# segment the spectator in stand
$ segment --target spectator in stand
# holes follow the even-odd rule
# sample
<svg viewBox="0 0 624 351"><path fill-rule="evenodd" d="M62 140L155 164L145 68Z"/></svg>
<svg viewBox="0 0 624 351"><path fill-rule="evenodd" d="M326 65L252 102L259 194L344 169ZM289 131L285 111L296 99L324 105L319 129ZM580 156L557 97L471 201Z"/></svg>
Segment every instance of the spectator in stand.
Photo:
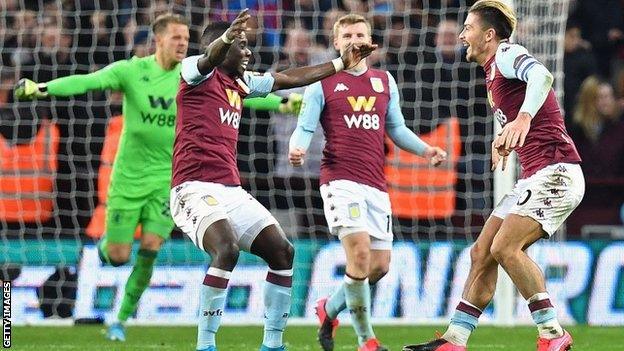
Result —
<svg viewBox="0 0 624 351"><path fill-rule="evenodd" d="M579 89L583 81L588 77L597 73L595 57L591 50L591 44L582 38L580 25L572 21L569 21L566 28L564 44L564 59L564 108L566 124L570 125L572 121L573 111Z"/></svg>
<svg viewBox="0 0 624 351"><path fill-rule="evenodd" d="M613 87L610 83L595 76L591 76L582 83L579 93L578 101L574 110L573 121L570 134L577 146L580 155L583 161L583 168L588 179L593 177L607 178L624 177L624 121L621 117L622 111L616 101Z"/></svg>
<svg viewBox="0 0 624 351"><path fill-rule="evenodd" d="M612 62L618 48L624 40L624 13L622 4L620 0L578 0L577 5L571 16L580 26L582 30L583 38L589 41L596 56L598 63L596 67L601 75L606 77L610 76L612 68Z"/></svg>
<svg viewBox="0 0 624 351"><path fill-rule="evenodd" d="M267 38L266 33L259 27L258 18L253 16L247 21L247 35L248 45L252 51L251 65L253 66L253 70L263 72L275 62L274 46L271 37Z"/></svg>
<svg viewBox="0 0 624 351"><path fill-rule="evenodd" d="M333 25L336 21L339 18L346 14L344 11L337 8L334 8L323 14L322 27L316 37L316 41L320 46L325 47L329 47L333 46Z"/></svg>
<svg viewBox="0 0 624 351"><path fill-rule="evenodd" d="M12 90L16 82L15 75L15 70L7 67L0 68L0 108L5 107L9 103L13 102Z"/></svg>
<svg viewBox="0 0 624 351"><path fill-rule="evenodd" d="M387 51L382 62L382 68L388 70L395 79L401 92L402 99L401 104L403 114L408 126L414 121L421 118L417 111L420 100L417 93L418 85L411 83L419 82L418 75L415 71L416 65L419 59L415 45L416 37L409 29L405 23L404 18L400 16L395 16L390 19L391 27L383 31L386 40L380 52ZM381 45L383 39L376 36L373 31L373 42ZM368 64L374 65L374 61Z"/></svg>
<svg viewBox="0 0 624 351"><path fill-rule="evenodd" d="M86 61L92 65L96 65L97 68L101 68L113 62L126 58L125 44L125 40L122 32L115 29L113 31L113 23L111 18L106 11L96 10L90 17L90 21L91 29L81 36L80 45L84 47L94 46L94 49L87 53L88 57ZM79 61L84 62L84 59L79 59Z"/></svg>
<svg viewBox="0 0 624 351"><path fill-rule="evenodd" d="M28 10L24 10L17 13L13 20L13 25L11 29L7 31L7 36L2 47L3 53L2 64L5 65L17 66L23 64L32 60L33 51L37 43L37 31L38 27L37 23L36 12ZM8 55L3 54L7 50Z"/></svg>
<svg viewBox="0 0 624 351"><path fill-rule="evenodd" d="M72 43L72 37L65 33L64 30L53 23L45 23L40 32L40 44L34 49L34 54L28 62L24 62L22 68L22 76L39 81L48 81L58 77L70 74L69 70L72 64L70 55Z"/></svg>
<svg viewBox="0 0 624 351"><path fill-rule="evenodd" d="M306 156L306 164L302 167L291 167L288 160L289 143L290 137L297 125L297 119L289 115L276 113L272 115L271 122L272 133L275 140L275 149L276 159L274 173L280 177L286 177L305 174L317 177L318 175L324 142L323 134L320 128L315 133L309 150ZM298 67L315 64L324 59L324 55L319 56L313 49L313 44L311 32L303 28L289 30L284 44L283 51L289 55L281 60L279 70L285 67ZM292 93L303 94L306 87L302 87L285 90L279 93L285 96Z"/></svg>

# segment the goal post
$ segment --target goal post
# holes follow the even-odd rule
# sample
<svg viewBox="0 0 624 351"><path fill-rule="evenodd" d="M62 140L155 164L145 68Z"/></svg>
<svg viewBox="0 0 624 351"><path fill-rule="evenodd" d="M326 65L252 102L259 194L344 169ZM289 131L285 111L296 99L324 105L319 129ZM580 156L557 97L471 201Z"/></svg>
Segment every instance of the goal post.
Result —
<svg viewBox="0 0 624 351"><path fill-rule="evenodd" d="M512 6L516 12L518 24L512 41L526 47L528 52L547 67L555 78L553 87L561 106L563 101L563 64L565 29L568 16L569 0L549 0L545 1L529 0L504 0L504 2ZM495 319L497 324L504 325L513 325L515 321L514 316L518 298L521 298L507 273L499 266L499 278L497 284L495 298ZM519 167L518 167L515 153L511 153L507 169L503 173L500 169L494 172L494 207L507 192L511 190L518 176ZM500 131L501 127L497 120L493 119L493 128L496 136Z"/></svg>

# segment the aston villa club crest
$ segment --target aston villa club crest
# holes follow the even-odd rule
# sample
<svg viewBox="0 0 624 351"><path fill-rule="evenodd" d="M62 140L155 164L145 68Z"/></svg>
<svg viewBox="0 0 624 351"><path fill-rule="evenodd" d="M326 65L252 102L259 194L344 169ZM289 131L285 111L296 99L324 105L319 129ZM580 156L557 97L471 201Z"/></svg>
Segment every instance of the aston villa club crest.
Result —
<svg viewBox="0 0 624 351"><path fill-rule="evenodd" d="M203 196L202 199L203 200L210 206L214 206L218 204L218 201L211 195L205 195L207 196Z"/></svg>
<svg viewBox="0 0 624 351"><path fill-rule="evenodd" d="M382 82L381 78L373 77L370 78L371 85L374 91L378 93L382 93L384 90L383 82Z"/></svg>
<svg viewBox="0 0 624 351"><path fill-rule="evenodd" d="M349 216L351 219L355 219L360 217L360 208L358 203L350 203L348 206Z"/></svg>

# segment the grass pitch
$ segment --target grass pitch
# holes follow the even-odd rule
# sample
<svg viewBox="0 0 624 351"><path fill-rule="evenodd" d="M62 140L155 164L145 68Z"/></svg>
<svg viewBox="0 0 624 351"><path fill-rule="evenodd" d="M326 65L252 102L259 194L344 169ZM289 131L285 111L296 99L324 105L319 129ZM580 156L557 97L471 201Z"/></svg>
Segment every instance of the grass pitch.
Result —
<svg viewBox="0 0 624 351"><path fill-rule="evenodd" d="M104 326L77 326L73 327L13 327L11 350L191 350L195 350L196 331L195 327L128 327L126 343L111 342L104 339ZM536 330L532 327L505 328L480 326L471 338L469 346L471 351L487 350L523 351L535 350ZM577 326L568 328L575 341L573 350L585 351L624 350L624 327L597 327ZM432 339L436 330L445 331L445 326L379 326L374 329L378 337L391 351L400 351L402 346L407 343L423 342ZM258 350L262 337L262 327L225 326L220 329L217 339L219 351L251 351ZM316 327L291 326L286 329L285 340L289 351L321 350L316 341ZM350 325L339 328L336 340L336 351L356 351L355 335Z"/></svg>

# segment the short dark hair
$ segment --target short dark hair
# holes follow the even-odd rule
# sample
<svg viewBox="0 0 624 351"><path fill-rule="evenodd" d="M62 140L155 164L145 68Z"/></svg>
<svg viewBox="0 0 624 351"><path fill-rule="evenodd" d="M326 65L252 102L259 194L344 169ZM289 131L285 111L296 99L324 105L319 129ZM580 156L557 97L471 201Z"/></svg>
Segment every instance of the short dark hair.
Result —
<svg viewBox="0 0 624 351"><path fill-rule="evenodd" d="M510 38L517 24L517 20L514 12L512 8L498 0L479 0L470 8L469 12L477 14L482 22L485 28L493 28L495 31L497 36L502 39L506 39Z"/></svg>
<svg viewBox="0 0 624 351"><path fill-rule="evenodd" d="M200 39L200 45L205 46L217 39L230 27L230 23L221 21L208 24L204 30Z"/></svg>
<svg viewBox="0 0 624 351"><path fill-rule="evenodd" d="M160 15L156 18L152 24L152 30L154 34L159 34L163 32L167 27L171 23L180 24L184 25L188 27L189 25L188 20L182 16L178 14L168 13Z"/></svg>

